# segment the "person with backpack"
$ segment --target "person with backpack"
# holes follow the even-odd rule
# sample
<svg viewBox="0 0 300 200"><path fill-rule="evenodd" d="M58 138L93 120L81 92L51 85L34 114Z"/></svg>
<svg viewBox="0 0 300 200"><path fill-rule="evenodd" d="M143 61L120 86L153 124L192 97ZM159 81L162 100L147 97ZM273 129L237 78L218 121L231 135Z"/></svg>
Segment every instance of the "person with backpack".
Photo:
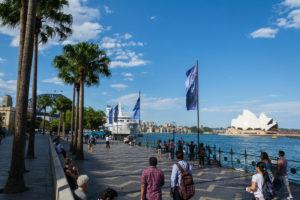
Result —
<svg viewBox="0 0 300 200"><path fill-rule="evenodd" d="M173 197L173 200L187 200L193 197L195 193L195 188L192 175L192 165L185 161L184 160L184 156L182 151L177 151L176 153L176 157L179 161L177 163L173 165L171 179L171 187L170 194L172 199Z"/></svg>
<svg viewBox="0 0 300 200"><path fill-rule="evenodd" d="M266 166L267 165L263 162L258 162L256 166L256 170L257 172L256 174L252 176L252 182L251 186L246 188L246 191L254 194L254 198L257 200L273 200L271 199L275 198L275 192L267 171Z"/></svg>

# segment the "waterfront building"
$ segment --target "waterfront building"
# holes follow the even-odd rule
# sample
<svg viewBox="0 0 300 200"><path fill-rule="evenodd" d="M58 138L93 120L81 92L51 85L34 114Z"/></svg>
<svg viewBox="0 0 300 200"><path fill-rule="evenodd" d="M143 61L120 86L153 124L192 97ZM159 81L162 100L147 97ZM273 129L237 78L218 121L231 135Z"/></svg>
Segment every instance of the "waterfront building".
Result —
<svg viewBox="0 0 300 200"><path fill-rule="evenodd" d="M14 107L13 106L12 97L9 95L5 95L2 100L2 105L0 108L0 115L1 119L0 122L1 127L6 128L4 129L9 130L13 129L14 125L15 113L16 111Z"/></svg>
<svg viewBox="0 0 300 200"><path fill-rule="evenodd" d="M262 135L270 133L276 133L278 130L278 123L271 118L267 117L264 113L261 113L258 119L255 114L248 110L243 110L243 114L238 116L236 119L232 119L231 124L231 126L227 129L226 134L257 134Z"/></svg>

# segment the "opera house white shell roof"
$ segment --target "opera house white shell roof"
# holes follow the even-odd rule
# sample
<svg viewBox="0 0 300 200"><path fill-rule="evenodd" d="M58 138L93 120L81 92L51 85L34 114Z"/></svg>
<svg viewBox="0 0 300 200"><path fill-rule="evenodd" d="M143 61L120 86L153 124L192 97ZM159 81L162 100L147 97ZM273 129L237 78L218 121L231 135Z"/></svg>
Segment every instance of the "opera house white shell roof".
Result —
<svg viewBox="0 0 300 200"><path fill-rule="evenodd" d="M258 129L268 131L273 128L277 129L278 127L278 123L272 120L274 119L270 118L269 118L263 113L260 114L259 118L257 118L255 114L248 110L243 110L243 114L238 116L238 118L234 119L232 119L231 124L231 126L235 128L239 128L245 130L254 129Z"/></svg>

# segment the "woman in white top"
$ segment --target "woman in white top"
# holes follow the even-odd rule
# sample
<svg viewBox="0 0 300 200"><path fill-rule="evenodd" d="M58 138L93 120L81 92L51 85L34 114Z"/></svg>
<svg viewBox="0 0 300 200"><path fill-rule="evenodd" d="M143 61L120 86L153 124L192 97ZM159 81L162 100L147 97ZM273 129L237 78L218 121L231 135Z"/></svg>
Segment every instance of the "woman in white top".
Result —
<svg viewBox="0 0 300 200"><path fill-rule="evenodd" d="M246 188L247 192L252 193L253 193L256 200L265 200L263 194L262 189L263 191L263 186L264 182L268 180L269 179L265 163L263 162L258 162L256 166L256 170L257 172L256 174L252 176L252 182L251 186Z"/></svg>

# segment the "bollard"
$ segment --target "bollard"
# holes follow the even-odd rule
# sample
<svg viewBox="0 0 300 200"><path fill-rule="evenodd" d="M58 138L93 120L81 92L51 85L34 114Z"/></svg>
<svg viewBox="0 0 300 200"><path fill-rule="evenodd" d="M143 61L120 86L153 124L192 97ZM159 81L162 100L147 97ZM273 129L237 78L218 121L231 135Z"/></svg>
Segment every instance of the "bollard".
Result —
<svg viewBox="0 0 300 200"><path fill-rule="evenodd" d="M233 160L233 151L231 146L230 156L231 154L231 169L234 169Z"/></svg>
<svg viewBox="0 0 300 200"><path fill-rule="evenodd" d="M216 145L214 143L214 153L213 158L215 162L216 160Z"/></svg>
<svg viewBox="0 0 300 200"><path fill-rule="evenodd" d="M218 161L218 166L221 167L222 167L221 162L221 148L219 146L219 150Z"/></svg>
<svg viewBox="0 0 300 200"><path fill-rule="evenodd" d="M247 160L247 154L246 149L244 155L245 159L245 163L244 170L247 174L248 173Z"/></svg>

